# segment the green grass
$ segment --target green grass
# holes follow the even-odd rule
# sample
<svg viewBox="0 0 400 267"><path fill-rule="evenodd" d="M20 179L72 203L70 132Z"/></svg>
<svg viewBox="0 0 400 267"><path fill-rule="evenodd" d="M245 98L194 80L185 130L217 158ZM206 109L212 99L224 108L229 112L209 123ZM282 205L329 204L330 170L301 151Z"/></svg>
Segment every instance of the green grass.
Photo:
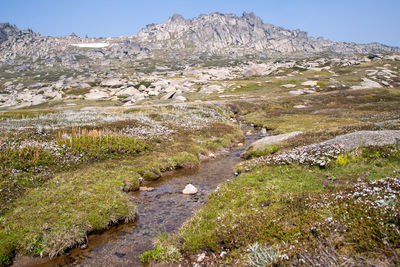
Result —
<svg viewBox="0 0 400 267"><path fill-rule="evenodd" d="M56 113L56 111L52 110L18 110L14 111L10 111L0 112L0 120L12 119L16 119L29 118L38 117L39 115L43 115L52 113Z"/></svg>
<svg viewBox="0 0 400 267"><path fill-rule="evenodd" d="M15 203L15 208L1 217L0 233L8 237L4 243L0 240L0 251L7 251L7 248L17 248L25 253L36 255L48 255L53 256L77 244L85 242L88 232L104 229L109 225L120 220L133 220L135 216L135 207L132 203L128 194L124 193L128 184L127 180L132 184L128 186L138 188L138 183L135 187L130 180L130 176L136 179L137 175L132 170L124 169L123 171L116 169L107 170L94 166L71 173L60 174L39 188L32 190ZM9 240L13 240L12 247Z"/></svg>
<svg viewBox="0 0 400 267"><path fill-rule="evenodd" d="M264 112L256 112L250 113L244 116L244 120L249 123L251 123L258 127L262 127L271 130L273 130L278 133L287 133L295 131L309 131L323 129L329 129L336 128L342 126L348 126L357 125L361 123L356 120L351 118L341 117L330 117L322 115L306 114L287 114L274 117L269 117Z"/></svg>
<svg viewBox="0 0 400 267"><path fill-rule="evenodd" d="M141 81L135 85L133 86L137 89L142 85L146 87L147 87L151 86L151 82L149 81Z"/></svg>
<svg viewBox="0 0 400 267"><path fill-rule="evenodd" d="M258 148L250 147L246 152L246 156L244 157L248 158L259 157L268 155L273 154L277 152L281 149L281 146L277 145L273 145L263 148Z"/></svg>
<svg viewBox="0 0 400 267"><path fill-rule="evenodd" d="M51 151L38 146L31 145L7 147L1 149L0 158L0 188L2 191L0 198L2 204L0 210L0 215L8 209L13 202L28 189L37 187L57 173L64 171L75 169L82 165L114 158L118 158L131 157L150 148L150 145L146 141L130 137L122 136L100 136L88 135L80 136L71 134L70 138L58 138L57 152ZM26 141L21 141L22 145Z"/></svg>
<svg viewBox="0 0 400 267"><path fill-rule="evenodd" d="M399 235L390 226L393 219L400 218L399 212L378 217L382 210L369 211L372 219L360 219L360 212L365 212L365 204L349 205L354 202L336 200L334 196L341 191L354 193L354 183L377 180L400 173L400 151L398 147L377 148L363 149L352 154L353 160L341 165L340 160L325 169L298 165L259 167L248 173L241 174L238 178L222 185L219 191L211 194L210 199L195 216L185 223L178 233L170 240L179 240L164 244L164 246L174 246L183 253L194 254L204 250L219 254L222 250L231 252L226 262L246 261L247 247L257 242L268 247L279 247L282 254L290 255L290 263L282 261L282 265L296 262L306 250L316 253L323 253L324 241L332 232L325 220L341 221L335 227L352 222L358 222L348 227L348 232L335 232L334 250L345 258L356 260L358 255L366 260L377 260L380 249L387 249L398 245ZM311 203L323 203L326 198L330 199L330 206L312 208ZM380 231L388 236L385 240L373 236ZM387 254L387 259L391 260L395 256L393 251ZM319 237L314 235L314 226L318 228ZM382 220L383 224L376 224L377 220ZM159 245L158 249L164 249Z"/></svg>
<svg viewBox="0 0 400 267"><path fill-rule="evenodd" d="M140 256L141 262L148 262L152 260L159 261L170 262L174 262L178 261L182 259L182 255L175 245L177 241L174 236L172 236L167 233L160 233L157 237L155 246L153 250L144 253Z"/></svg>
<svg viewBox="0 0 400 267"><path fill-rule="evenodd" d="M132 156L149 148L149 145L143 140L138 139L127 136L105 136L88 135L84 136L72 136L68 138L61 138L57 141L59 146L65 149L65 153L72 153L78 155L82 155L90 160L96 159L97 160L102 160L107 159L113 156L124 155L128 155Z"/></svg>
<svg viewBox="0 0 400 267"><path fill-rule="evenodd" d="M54 256L85 241L90 232L102 230L116 222L134 219L135 206L126 192L138 190L142 180L156 180L164 172L180 168L194 168L198 166L200 153L206 155L223 147L229 147L235 142L242 140L243 136L238 127L229 123L217 122L196 130L177 127L176 132L166 139L153 138L147 141L123 136L113 136L96 129L82 129L78 131L71 130L66 132L69 136L64 138L62 132L56 136L57 144L62 150L61 155L75 157L79 155L84 160L73 170L66 170L48 178L17 197L13 204L7 206L7 211L0 215L0 237L0 257L3 262L9 262L16 252L32 255L47 255ZM15 169L19 163L25 171L27 180L32 180L32 171L27 166L32 165L36 170L43 158L43 166L51 169L50 160L35 147L25 152L13 151L9 154L1 154L9 159L1 162ZM172 250L163 251L163 255L175 255ZM118 129L119 123L107 126ZM55 166L66 165L55 162ZM55 159L51 154L49 159ZM21 188L26 185L21 183Z"/></svg>

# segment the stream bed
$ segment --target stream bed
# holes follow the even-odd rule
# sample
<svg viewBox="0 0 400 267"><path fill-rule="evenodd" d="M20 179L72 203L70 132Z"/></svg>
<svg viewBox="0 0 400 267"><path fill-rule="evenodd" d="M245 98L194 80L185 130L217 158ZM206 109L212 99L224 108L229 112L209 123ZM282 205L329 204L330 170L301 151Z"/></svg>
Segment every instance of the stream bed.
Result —
<svg viewBox="0 0 400 267"><path fill-rule="evenodd" d="M66 254L53 259L45 258L35 258L24 256L17 256L13 266L94 266L146 266L140 262L139 256L144 252L153 248L153 238L159 233L177 231L184 222L188 219L207 202L207 195L216 189L219 184L230 179L234 179L233 167L241 160L240 156L248 145L260 138L259 133L254 133L246 136L246 141L243 146L233 148L226 152L219 155L214 159L203 161L197 169L180 169L163 175L159 180L147 183L146 187L154 187L153 191L140 191L132 193L134 201L138 206L137 215L135 222L117 225L99 234L89 235L86 249L76 248L71 250ZM191 182L200 191L195 195L188 196L181 193L184 187Z"/></svg>

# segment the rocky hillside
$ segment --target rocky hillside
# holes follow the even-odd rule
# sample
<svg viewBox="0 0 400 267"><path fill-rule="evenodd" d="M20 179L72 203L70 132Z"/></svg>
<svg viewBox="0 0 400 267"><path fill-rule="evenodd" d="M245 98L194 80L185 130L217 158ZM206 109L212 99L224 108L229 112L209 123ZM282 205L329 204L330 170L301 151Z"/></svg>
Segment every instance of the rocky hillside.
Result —
<svg viewBox="0 0 400 267"><path fill-rule="evenodd" d="M186 19L179 15L173 15L166 23L149 25L134 36L113 38L83 38L73 35L62 37L43 36L28 30L21 30L7 23L0 24L0 51L1 61L7 64L20 57L29 57L32 61L43 60L47 63L58 62L70 65L72 57L78 54L91 58L151 58L166 55L158 52L168 50L168 56L175 55L183 56L188 55L198 57L202 55L221 55L238 57L246 55L271 56L315 54L330 52L341 54L360 54L390 52L399 51L399 48L391 47L376 43L368 44L362 44L334 42L318 38L309 37L306 32L298 30L293 31L269 24L265 24L261 18L252 13L244 13L241 17L231 14L212 13L208 15L204 15L191 19Z"/></svg>
<svg viewBox="0 0 400 267"><path fill-rule="evenodd" d="M299 30L292 31L281 27L277 27L271 24L265 24L261 18L252 13L246 13L245 11L241 17L231 14L213 13L209 15L204 15L191 19L185 19L180 15L175 14L165 23L154 25L150 25L139 32L137 37L139 42L151 44L158 48L165 47L172 49L189 49L193 48L195 51L204 53L211 52L216 53L227 52L234 53L240 51L262 52L268 55L277 54L287 54L299 52L304 53L310 53L333 52L343 54L365 53L378 52L387 52L396 50L397 49L376 43L364 45L352 43L334 42L318 38L309 37L306 32Z"/></svg>

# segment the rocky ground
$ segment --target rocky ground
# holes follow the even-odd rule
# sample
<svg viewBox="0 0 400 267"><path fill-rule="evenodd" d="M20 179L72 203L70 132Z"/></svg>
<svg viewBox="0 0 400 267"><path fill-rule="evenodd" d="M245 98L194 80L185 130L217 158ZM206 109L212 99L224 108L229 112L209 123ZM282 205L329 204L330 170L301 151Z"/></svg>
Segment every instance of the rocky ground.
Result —
<svg viewBox="0 0 400 267"><path fill-rule="evenodd" d="M264 23L252 13L240 17L216 13L189 20L177 15L164 24L150 25L136 36L115 38L46 37L28 30L22 31L8 24L1 24L0 32L0 263L9 265L16 254L56 257L72 247L85 245L88 234L106 229L111 225L134 220L136 208L130 192L138 190L148 181L156 180L165 172L181 168L195 168L206 158L213 158L218 151L243 143L243 135L253 133L241 131L240 124L246 124L265 135L242 155L244 161L235 167L237 178L220 185L202 208L175 233L164 234L155 240L154 249L142 255L144 261L199 265L335 265L396 266L399 262L399 205L400 57L398 49L377 44L362 45L339 43L313 38L300 31L290 31ZM210 31L220 33L210 39L207 46L198 44ZM189 39L187 29L192 29L196 34ZM165 45L168 52L159 51L159 45ZM224 28L233 32L227 37ZM238 25L248 29L242 33ZM212 51L203 55L204 49Z"/></svg>

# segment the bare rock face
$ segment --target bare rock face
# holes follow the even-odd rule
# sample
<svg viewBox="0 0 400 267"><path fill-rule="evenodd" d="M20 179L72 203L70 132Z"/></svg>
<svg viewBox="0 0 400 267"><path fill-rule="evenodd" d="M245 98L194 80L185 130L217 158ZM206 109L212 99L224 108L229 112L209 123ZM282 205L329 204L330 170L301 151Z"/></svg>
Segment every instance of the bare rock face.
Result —
<svg viewBox="0 0 400 267"><path fill-rule="evenodd" d="M258 150L266 149L267 148L274 145L278 145L288 139L296 136L303 133L302 132L298 131L295 132L294 132L283 134L272 136L267 136L252 143L249 147L249 149Z"/></svg>
<svg viewBox="0 0 400 267"><path fill-rule="evenodd" d="M0 62L9 62L22 56L31 58L33 62L44 61L48 64L58 64L61 60L61 65L75 67L79 65L79 59L83 57L90 61L102 59L102 64L106 65L110 62L109 58L116 58L120 59L133 58L139 59L143 58L154 57L154 51L162 50L164 55L198 55L206 55L210 56L218 54L227 56L260 55L266 56L273 55L301 55L325 53L329 52L343 54L367 54L391 52L400 52L399 48L386 46L378 43L362 44L334 42L320 38L309 37L306 32L299 30L291 30L264 23L262 19L254 14L244 12L242 16L231 14L212 13L187 20L180 15L175 14L164 23L158 24L152 24L141 30L136 36L108 38L106 44L104 38L84 38L74 35L59 37L43 36L30 30L20 30L15 26L5 23L0 24ZM26 64L17 67L24 69L32 67ZM82 45L89 49L81 49Z"/></svg>
<svg viewBox="0 0 400 267"><path fill-rule="evenodd" d="M191 19L185 19L180 15L174 15L166 22L158 25L153 24L140 31L137 36L139 43L144 45L149 44L153 44L154 48L166 47L172 49L183 49L191 47L196 51L213 53L220 52L224 49L228 48L227 52L238 51L241 49L250 49L253 51L262 51L268 54L285 54L297 52L303 52L318 53L326 51L349 54L350 53L363 53L382 50L392 50L392 48L378 44L359 45L352 43L334 42L318 38L309 37L306 32L298 30L291 31L271 24L265 24L262 19L254 14L253 12L249 13L244 12L241 17L231 14L212 13L208 15L204 15Z"/></svg>

